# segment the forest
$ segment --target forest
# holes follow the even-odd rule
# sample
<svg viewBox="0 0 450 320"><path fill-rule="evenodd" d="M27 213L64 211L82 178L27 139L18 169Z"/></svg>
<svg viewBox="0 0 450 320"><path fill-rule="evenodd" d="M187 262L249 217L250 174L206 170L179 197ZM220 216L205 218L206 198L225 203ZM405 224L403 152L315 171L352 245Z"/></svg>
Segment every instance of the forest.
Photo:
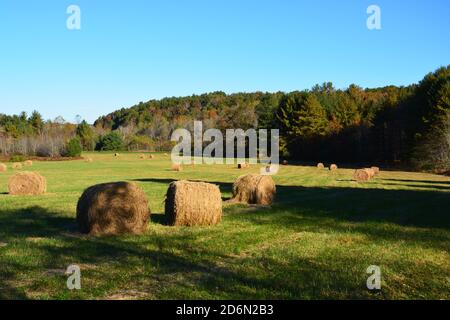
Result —
<svg viewBox="0 0 450 320"><path fill-rule="evenodd" d="M124 108L98 118L92 126L84 121L72 125L61 119L45 122L37 111L28 117L25 113L11 116L0 114L0 151L4 156L19 155L57 156L64 152L70 140L76 139L83 150L137 150L168 151L174 145L170 140L171 133L178 128L192 129L194 120L203 121L203 129L216 128L222 130L229 128L280 129L280 153L283 158L301 161L331 161L345 163L377 163L381 165L391 165L395 164L420 170L449 173L450 167L450 64L426 75L419 83L403 87L389 86L378 88L362 88L353 84L344 89L336 89L330 81L303 91L267 93L263 92L226 94L222 91L186 97L174 97L140 103L129 108Z"/></svg>

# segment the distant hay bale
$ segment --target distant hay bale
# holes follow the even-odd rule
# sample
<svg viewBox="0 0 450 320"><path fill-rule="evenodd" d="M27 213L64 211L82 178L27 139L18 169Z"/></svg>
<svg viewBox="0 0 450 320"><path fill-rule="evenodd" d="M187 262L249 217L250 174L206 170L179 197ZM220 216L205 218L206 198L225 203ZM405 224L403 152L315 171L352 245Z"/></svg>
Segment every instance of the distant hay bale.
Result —
<svg viewBox="0 0 450 320"><path fill-rule="evenodd" d="M33 165L33 161L32 160L28 160L24 162L24 165L27 166L32 166Z"/></svg>
<svg viewBox="0 0 450 320"><path fill-rule="evenodd" d="M365 168L366 169L357 169L355 172L353 177L355 181L362 182L368 181L373 177L374 173L373 170Z"/></svg>
<svg viewBox="0 0 450 320"><path fill-rule="evenodd" d="M287 160L283 160L282 164L284 165L288 165L288 161Z"/></svg>
<svg viewBox="0 0 450 320"><path fill-rule="evenodd" d="M376 175L375 171L371 168L365 168L365 170L369 173L370 177L371 178L372 178Z"/></svg>
<svg viewBox="0 0 450 320"><path fill-rule="evenodd" d="M262 175L254 174L250 174L241 176L234 182L232 191L233 195L232 201L242 202L250 204L270 205L274 200L276 192L276 187L274 182L271 176Z"/></svg>
<svg viewBox="0 0 450 320"><path fill-rule="evenodd" d="M141 234L146 231L148 221L151 213L148 205L148 201L144 192L135 183L121 182L107 183L92 186L86 189L78 201L76 219L81 232L86 234L97 235L136 234Z"/></svg>
<svg viewBox="0 0 450 320"><path fill-rule="evenodd" d="M378 175L380 172L380 168L378 167L372 166L371 168L374 172L375 175Z"/></svg>
<svg viewBox="0 0 450 320"><path fill-rule="evenodd" d="M23 167L21 163L13 163L12 166L13 169L22 169L22 167Z"/></svg>
<svg viewBox="0 0 450 320"><path fill-rule="evenodd" d="M150 154L152 155L149 155L149 158L152 159L154 158L154 155Z"/></svg>
<svg viewBox="0 0 450 320"><path fill-rule="evenodd" d="M173 164L172 166L172 170L175 171L179 172L184 170L183 169L183 168L181 164Z"/></svg>
<svg viewBox="0 0 450 320"><path fill-rule="evenodd" d="M164 153L164 156L168 156L168 154L166 153Z"/></svg>
<svg viewBox="0 0 450 320"><path fill-rule="evenodd" d="M13 175L9 180L8 186L9 194L14 195L40 195L45 193L47 188L47 183L45 178L36 172L19 172Z"/></svg>
<svg viewBox="0 0 450 320"><path fill-rule="evenodd" d="M5 164L1 163L0 164L0 172L6 172L7 170L7 166Z"/></svg>
<svg viewBox="0 0 450 320"><path fill-rule="evenodd" d="M334 164L330 165L330 166L329 170L332 171L336 171L338 168L339 167L335 164Z"/></svg>
<svg viewBox="0 0 450 320"><path fill-rule="evenodd" d="M243 162L245 163L239 163L238 165L238 169L243 169L251 167L248 165L250 164Z"/></svg>
<svg viewBox="0 0 450 320"><path fill-rule="evenodd" d="M88 162L89 163L93 162L93 159L89 157L87 157L86 159L85 157L85 162Z"/></svg>
<svg viewBox="0 0 450 320"><path fill-rule="evenodd" d="M144 154L140 154L139 157L139 159L145 159L145 155Z"/></svg>
<svg viewBox="0 0 450 320"><path fill-rule="evenodd" d="M118 153L115 153L114 156L117 157L121 154Z"/></svg>
<svg viewBox="0 0 450 320"><path fill-rule="evenodd" d="M318 169L324 169L325 167L323 163L318 163L317 166Z"/></svg>
<svg viewBox="0 0 450 320"><path fill-rule="evenodd" d="M222 215L222 202L221 193L218 186L212 184L200 182L181 181L171 182L167 191L165 205L165 214L168 225L176 226L189 226L216 225L221 221Z"/></svg>

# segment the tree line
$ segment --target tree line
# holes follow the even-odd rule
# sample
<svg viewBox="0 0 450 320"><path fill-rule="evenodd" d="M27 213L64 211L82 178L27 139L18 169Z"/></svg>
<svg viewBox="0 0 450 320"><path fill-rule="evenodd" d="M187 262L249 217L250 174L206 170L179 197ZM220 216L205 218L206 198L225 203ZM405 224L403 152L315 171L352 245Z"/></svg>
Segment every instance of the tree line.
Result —
<svg viewBox="0 0 450 320"><path fill-rule="evenodd" d="M400 87L392 86L370 89L352 85L344 89L337 89L329 82L314 86L310 90L271 93L263 92L227 94L219 92L183 97L174 97L140 103L130 108L123 108L100 118L92 126L83 121L72 128L68 136L77 137L84 150L169 150L173 144L170 140L171 133L178 128L185 128L192 131L194 119L203 121L203 129L215 128L223 130L230 128L280 129L280 140L281 155L286 158L309 161L364 162L385 164L399 163L423 170L448 171L450 166L450 64L426 75L419 83ZM38 114L33 113L30 117L0 115L0 136L15 139L39 135L49 125L39 120Z"/></svg>

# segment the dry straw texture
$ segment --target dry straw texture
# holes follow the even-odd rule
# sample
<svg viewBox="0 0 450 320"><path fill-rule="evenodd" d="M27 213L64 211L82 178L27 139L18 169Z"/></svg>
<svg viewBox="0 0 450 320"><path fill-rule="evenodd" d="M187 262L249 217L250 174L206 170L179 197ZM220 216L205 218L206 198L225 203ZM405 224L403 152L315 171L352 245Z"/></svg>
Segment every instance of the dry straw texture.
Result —
<svg viewBox="0 0 450 320"><path fill-rule="evenodd" d="M145 159L145 155L144 154L140 154L139 157L139 159Z"/></svg>
<svg viewBox="0 0 450 320"><path fill-rule="evenodd" d="M45 193L47 188L47 183L45 178L36 172L19 172L13 175L9 180L8 186L9 194L14 195L40 195Z"/></svg>
<svg viewBox="0 0 450 320"><path fill-rule="evenodd" d="M242 202L250 204L270 205L274 200L276 192L276 187L274 182L271 176L254 174L250 174L248 175L241 176L233 183L233 201Z"/></svg>
<svg viewBox="0 0 450 320"><path fill-rule="evenodd" d="M137 234L141 234L145 232L147 228L147 224L151 213L148 206L148 201L144 192L135 183L121 182L95 185L86 189L80 198L77 205L77 215L76 219L81 232L96 235Z"/></svg>
<svg viewBox="0 0 450 320"><path fill-rule="evenodd" d="M21 169L23 167L21 163L13 163L12 166L13 169Z"/></svg>
<svg viewBox="0 0 450 320"><path fill-rule="evenodd" d="M166 194L165 211L166 220L169 225L178 226L216 225L221 221L222 215L222 203L221 194L218 186L212 184L200 182L181 181L177 181L170 184Z"/></svg>
<svg viewBox="0 0 450 320"><path fill-rule="evenodd" d="M334 171L338 169L338 166L336 164L332 164L332 166L331 164L329 169L332 171Z"/></svg>
<svg viewBox="0 0 450 320"><path fill-rule="evenodd" d="M376 174L376 172L372 169L374 168L366 168L362 169L359 169L355 171L354 175L354 179L357 181L363 182L364 181L368 181L373 178Z"/></svg>
<svg viewBox="0 0 450 320"><path fill-rule="evenodd" d="M27 166L32 166L33 165L33 161L32 160L28 160L24 162L24 165Z"/></svg>
<svg viewBox="0 0 450 320"><path fill-rule="evenodd" d="M380 172L380 171L379 167L376 167L374 166L370 168L374 171L375 176L376 174L377 176Z"/></svg>
<svg viewBox="0 0 450 320"><path fill-rule="evenodd" d="M178 172L183 170L183 168L181 164L173 164L172 166L172 170L174 171L178 171Z"/></svg>
<svg viewBox="0 0 450 320"><path fill-rule="evenodd" d="M325 167L323 163L318 163L317 166L318 169L324 169Z"/></svg>
<svg viewBox="0 0 450 320"><path fill-rule="evenodd" d="M0 172L6 172L7 170L7 166L5 164L1 163L0 164Z"/></svg>

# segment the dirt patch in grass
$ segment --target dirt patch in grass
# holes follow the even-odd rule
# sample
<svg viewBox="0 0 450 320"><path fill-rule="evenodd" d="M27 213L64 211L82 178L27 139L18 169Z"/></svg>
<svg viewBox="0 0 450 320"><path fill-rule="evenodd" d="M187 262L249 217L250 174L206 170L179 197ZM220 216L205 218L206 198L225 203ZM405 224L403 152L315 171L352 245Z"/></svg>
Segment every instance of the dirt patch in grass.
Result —
<svg viewBox="0 0 450 320"><path fill-rule="evenodd" d="M106 297L105 300L137 300L148 299L152 296L149 293L136 290L119 290Z"/></svg>

